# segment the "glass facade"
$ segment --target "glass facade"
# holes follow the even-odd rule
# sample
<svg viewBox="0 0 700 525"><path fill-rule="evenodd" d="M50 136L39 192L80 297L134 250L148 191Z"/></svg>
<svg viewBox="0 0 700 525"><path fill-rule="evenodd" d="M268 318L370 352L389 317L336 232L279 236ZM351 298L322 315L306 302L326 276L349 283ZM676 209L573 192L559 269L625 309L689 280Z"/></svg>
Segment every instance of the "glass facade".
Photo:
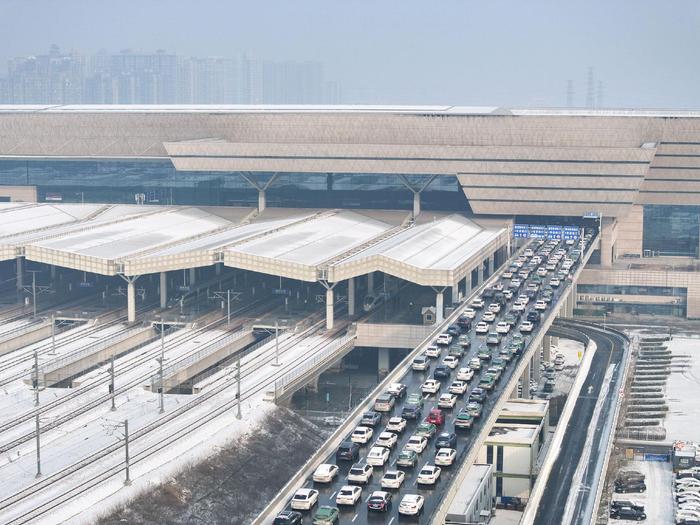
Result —
<svg viewBox="0 0 700 525"><path fill-rule="evenodd" d="M698 257L698 252L700 241L700 206L650 205L644 205L644 228L643 247L645 256L677 256Z"/></svg>
<svg viewBox="0 0 700 525"><path fill-rule="evenodd" d="M136 194L145 193L146 202L168 204L257 206L258 193L239 172L204 172L177 171L168 160L84 160L75 161L53 160L0 160L0 185L37 185L39 201L134 203ZM267 205L278 207L412 209L413 193L402 184L398 175L388 174L280 173L267 190ZM422 194L421 205L423 210L458 211L469 211L468 204L455 176L437 176ZM427 175L406 175L413 188L421 188L429 179ZM263 185L273 176L269 173L253 173L245 172L246 176Z"/></svg>
<svg viewBox="0 0 700 525"><path fill-rule="evenodd" d="M578 284L577 289L577 294L588 294L594 297L599 295L601 300L597 301L593 298L586 302L594 304L603 304L607 312L612 314L619 313L624 314L686 317L687 307L687 288L652 286ZM633 299L623 302L615 302L607 299L606 295L654 296L661 297L676 297L672 304L657 304L635 303Z"/></svg>

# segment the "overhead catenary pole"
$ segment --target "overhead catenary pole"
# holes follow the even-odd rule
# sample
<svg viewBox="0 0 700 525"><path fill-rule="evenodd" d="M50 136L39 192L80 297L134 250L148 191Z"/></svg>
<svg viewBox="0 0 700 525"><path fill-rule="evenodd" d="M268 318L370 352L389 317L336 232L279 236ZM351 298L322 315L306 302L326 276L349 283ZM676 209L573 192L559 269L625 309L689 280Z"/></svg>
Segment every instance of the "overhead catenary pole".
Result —
<svg viewBox="0 0 700 525"><path fill-rule="evenodd" d="M55 329L55 313L52 313L51 320L51 345L52 343L51 354L55 356L56 350Z"/></svg>
<svg viewBox="0 0 700 525"><path fill-rule="evenodd" d="M112 354L110 362L110 383L111 405L111 411L116 411L115 396L115 374L114 357Z"/></svg>
<svg viewBox="0 0 700 525"><path fill-rule="evenodd" d="M274 365L279 367L279 322L277 319L275 322L275 361Z"/></svg>
<svg viewBox="0 0 700 525"><path fill-rule="evenodd" d="M164 412L164 373L163 369L164 363L164 352L165 348L164 341L164 323L161 319L161 349L159 369L160 384L159 407L159 412L162 413Z"/></svg>
<svg viewBox="0 0 700 525"><path fill-rule="evenodd" d="M124 483L126 486L131 485L130 472L129 444L128 419L124 419L125 455L125 465L126 475Z"/></svg>
<svg viewBox="0 0 700 525"><path fill-rule="evenodd" d="M236 363L236 373L237 395L237 414L236 416L238 420L242 419L241 404L242 403L241 396L241 374L240 376L241 369L240 356Z"/></svg>
<svg viewBox="0 0 700 525"><path fill-rule="evenodd" d="M35 406L39 406L40 402L39 401L39 374L38 355L38 351L34 349L34 380L35 402Z"/></svg>
<svg viewBox="0 0 700 525"><path fill-rule="evenodd" d="M39 412L37 411L35 418L36 448L36 457L37 467L36 478L41 477L41 468L40 445L40 423Z"/></svg>
<svg viewBox="0 0 700 525"><path fill-rule="evenodd" d="M230 325L231 315L231 293L230 295L231 290L229 288L227 291L227 325Z"/></svg>

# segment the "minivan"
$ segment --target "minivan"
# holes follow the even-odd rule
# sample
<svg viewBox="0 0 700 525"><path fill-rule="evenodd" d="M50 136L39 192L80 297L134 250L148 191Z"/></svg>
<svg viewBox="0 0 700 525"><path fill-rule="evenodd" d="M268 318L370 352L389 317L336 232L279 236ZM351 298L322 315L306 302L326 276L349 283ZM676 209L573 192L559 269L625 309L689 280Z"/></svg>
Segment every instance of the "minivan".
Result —
<svg viewBox="0 0 700 525"><path fill-rule="evenodd" d="M429 366L429 360L426 355L421 355L413 359L412 365L412 369L415 371L424 371L428 370Z"/></svg>

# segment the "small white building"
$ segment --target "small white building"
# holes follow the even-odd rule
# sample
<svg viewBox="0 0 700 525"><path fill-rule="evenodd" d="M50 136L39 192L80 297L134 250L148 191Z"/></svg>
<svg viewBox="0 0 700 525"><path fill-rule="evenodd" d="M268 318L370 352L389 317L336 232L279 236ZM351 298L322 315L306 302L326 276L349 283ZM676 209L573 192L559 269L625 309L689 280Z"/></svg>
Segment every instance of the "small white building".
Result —
<svg viewBox="0 0 700 525"><path fill-rule="evenodd" d="M493 465L475 463L470 468L456 495L451 504L445 519L445 525L488 524L493 512Z"/></svg>

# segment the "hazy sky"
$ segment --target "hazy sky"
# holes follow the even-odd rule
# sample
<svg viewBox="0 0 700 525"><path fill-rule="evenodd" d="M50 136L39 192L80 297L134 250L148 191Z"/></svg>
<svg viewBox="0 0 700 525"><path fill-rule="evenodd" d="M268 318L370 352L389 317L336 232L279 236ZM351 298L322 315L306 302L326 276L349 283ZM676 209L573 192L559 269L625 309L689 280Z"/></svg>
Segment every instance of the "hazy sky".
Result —
<svg viewBox="0 0 700 525"><path fill-rule="evenodd" d="M565 106L567 79L574 80L575 105L585 105L587 68L594 66L596 80L602 80L605 107L700 108L700 1L696 0L335 0L37 0L0 0L0 63L12 56L44 53L53 42L63 49L91 53L101 49L112 51L128 48L148 52L160 48L180 54L234 56L244 53L264 59L318 60L325 64L327 78L340 81L347 102L528 106Z"/></svg>

